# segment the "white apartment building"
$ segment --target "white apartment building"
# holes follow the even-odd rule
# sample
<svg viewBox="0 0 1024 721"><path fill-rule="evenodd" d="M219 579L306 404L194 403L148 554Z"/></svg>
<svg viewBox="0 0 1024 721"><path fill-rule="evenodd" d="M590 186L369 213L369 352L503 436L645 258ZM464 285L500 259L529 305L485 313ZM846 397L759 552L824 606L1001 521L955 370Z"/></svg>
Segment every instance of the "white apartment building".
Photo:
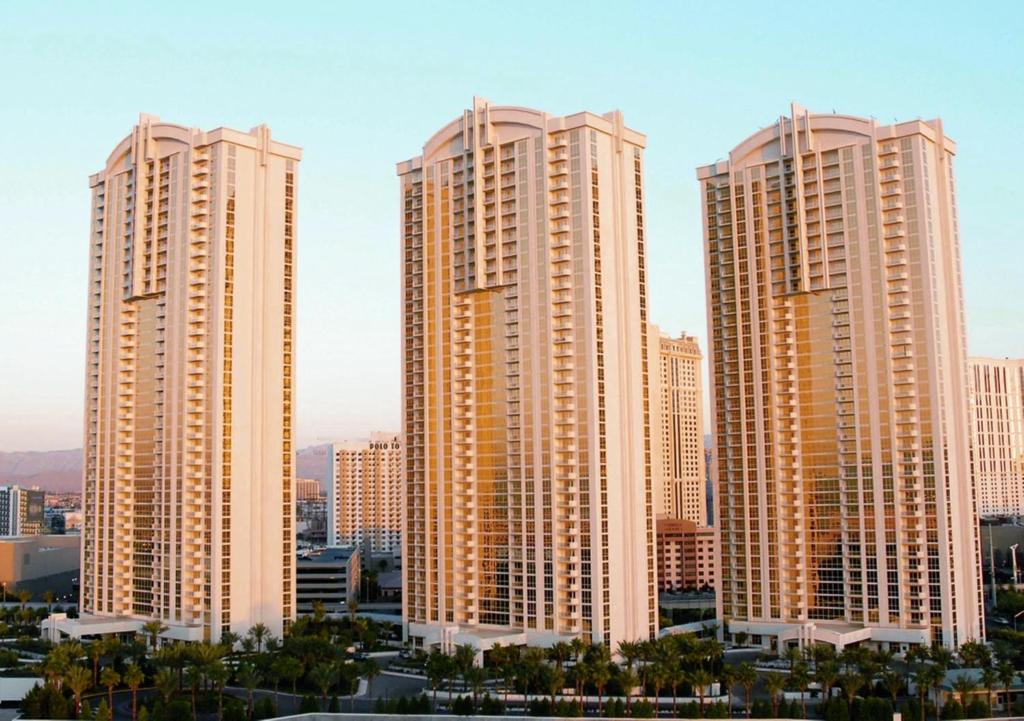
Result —
<svg viewBox="0 0 1024 721"><path fill-rule="evenodd" d="M404 478L401 437L396 433L375 432L366 440L333 443L329 450L330 495L328 502L328 545L335 547L353 546L371 553L400 554L402 531L402 495Z"/></svg>

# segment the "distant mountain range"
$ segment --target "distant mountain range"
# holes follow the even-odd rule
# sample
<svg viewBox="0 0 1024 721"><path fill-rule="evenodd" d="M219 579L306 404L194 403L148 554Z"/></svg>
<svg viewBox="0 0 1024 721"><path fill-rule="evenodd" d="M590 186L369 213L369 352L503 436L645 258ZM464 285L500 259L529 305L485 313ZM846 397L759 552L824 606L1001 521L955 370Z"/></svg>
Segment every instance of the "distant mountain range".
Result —
<svg viewBox="0 0 1024 721"><path fill-rule="evenodd" d="M0 484L15 484L28 487L35 486L50 492L77 492L81 490L82 474L82 449L65 450L34 452L0 452ZM297 454L296 476L302 478L314 478L324 484L328 481L327 458L327 444L300 449Z"/></svg>
<svg viewBox="0 0 1024 721"><path fill-rule="evenodd" d="M37 486L44 490L55 492L81 491L81 477L82 455L81 449L37 452L0 452L0 483L28 486Z"/></svg>

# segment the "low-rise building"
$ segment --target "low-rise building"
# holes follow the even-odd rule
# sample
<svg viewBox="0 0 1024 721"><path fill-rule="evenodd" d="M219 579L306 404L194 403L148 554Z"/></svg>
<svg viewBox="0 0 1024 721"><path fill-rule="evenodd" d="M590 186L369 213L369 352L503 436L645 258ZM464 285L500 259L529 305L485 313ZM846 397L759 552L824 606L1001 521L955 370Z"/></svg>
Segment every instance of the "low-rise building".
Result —
<svg viewBox="0 0 1024 721"><path fill-rule="evenodd" d="M360 562L358 549L352 548L326 548L310 552L299 556L297 564L296 608L299 615L307 615L313 613L313 604L318 601L323 603L328 613L347 613L347 603L358 596L360 572Z"/></svg>
<svg viewBox="0 0 1024 721"><path fill-rule="evenodd" d="M659 518L656 523L658 591L696 590L715 587L717 573L716 564L716 535L713 528L699 525L687 519Z"/></svg>
<svg viewBox="0 0 1024 721"><path fill-rule="evenodd" d="M70 595L80 567L80 547L81 537L77 535L34 535L0 539L0 584L7 593L15 589L31 591L36 598L46 591L53 591L59 598Z"/></svg>

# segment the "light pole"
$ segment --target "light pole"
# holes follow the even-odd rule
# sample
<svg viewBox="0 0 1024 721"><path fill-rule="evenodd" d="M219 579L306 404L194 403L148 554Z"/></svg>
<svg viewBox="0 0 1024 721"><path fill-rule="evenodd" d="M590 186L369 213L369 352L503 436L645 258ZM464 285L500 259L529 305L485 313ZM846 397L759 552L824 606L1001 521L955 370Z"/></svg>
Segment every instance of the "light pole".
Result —
<svg viewBox="0 0 1024 721"><path fill-rule="evenodd" d="M1016 554L1019 544L1012 544L1009 548L1011 554L1012 568L1012 581L1015 586L1018 582L1018 570Z"/></svg>

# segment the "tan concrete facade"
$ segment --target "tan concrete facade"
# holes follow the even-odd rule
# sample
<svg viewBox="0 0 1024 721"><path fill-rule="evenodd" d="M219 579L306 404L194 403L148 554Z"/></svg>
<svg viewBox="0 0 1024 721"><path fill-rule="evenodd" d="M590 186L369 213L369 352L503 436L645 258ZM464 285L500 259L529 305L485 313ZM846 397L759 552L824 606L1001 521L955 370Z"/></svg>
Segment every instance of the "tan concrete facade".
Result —
<svg viewBox="0 0 1024 721"><path fill-rule="evenodd" d="M714 528L699 525L690 519L658 518L656 523L658 591L716 589L716 566L717 562L716 543L717 534Z"/></svg>
<svg viewBox="0 0 1024 721"><path fill-rule="evenodd" d="M979 515L1024 515L1024 359L979 358L970 358L971 424L974 480Z"/></svg>
<svg viewBox="0 0 1024 721"><path fill-rule="evenodd" d="M653 323L647 333L653 348L658 351L650 373L652 461L652 469L656 516L692 520L699 526L708 526L705 468L702 356L696 337L683 334L676 339L661 332Z"/></svg>
<svg viewBox="0 0 1024 721"><path fill-rule="evenodd" d="M337 442L330 447L329 456L331 485L328 503L328 546L353 546L373 552L398 554L401 550L402 506L404 479L401 437L397 433L373 432L368 440Z"/></svg>
<svg viewBox="0 0 1024 721"><path fill-rule="evenodd" d="M721 533L719 615L733 632L743 630L769 641L807 641L960 644L983 635L977 519L971 484L965 334L953 167L954 143L943 134L941 121L914 121L888 126L846 115L816 115L794 105L791 115L745 139L723 161L698 169L703 207L715 444L716 519Z"/></svg>
<svg viewBox="0 0 1024 721"><path fill-rule="evenodd" d="M171 638L218 639L222 630L242 632L261 621L277 636L294 616L293 427L295 207L300 149L274 141L265 125L246 133L221 128L207 132L162 122L146 114L111 154L104 169L92 177L84 457L81 610L90 616L163 620Z"/></svg>
<svg viewBox="0 0 1024 721"><path fill-rule="evenodd" d="M422 645L470 643L481 649L496 640L545 644L575 636L611 643L649 637L656 631L653 492L651 487L643 175L644 136L624 127L621 114L554 116L527 108L494 106L480 99L426 143L421 156L399 164L403 276L403 420L406 443L406 511L403 610L409 636Z"/></svg>

